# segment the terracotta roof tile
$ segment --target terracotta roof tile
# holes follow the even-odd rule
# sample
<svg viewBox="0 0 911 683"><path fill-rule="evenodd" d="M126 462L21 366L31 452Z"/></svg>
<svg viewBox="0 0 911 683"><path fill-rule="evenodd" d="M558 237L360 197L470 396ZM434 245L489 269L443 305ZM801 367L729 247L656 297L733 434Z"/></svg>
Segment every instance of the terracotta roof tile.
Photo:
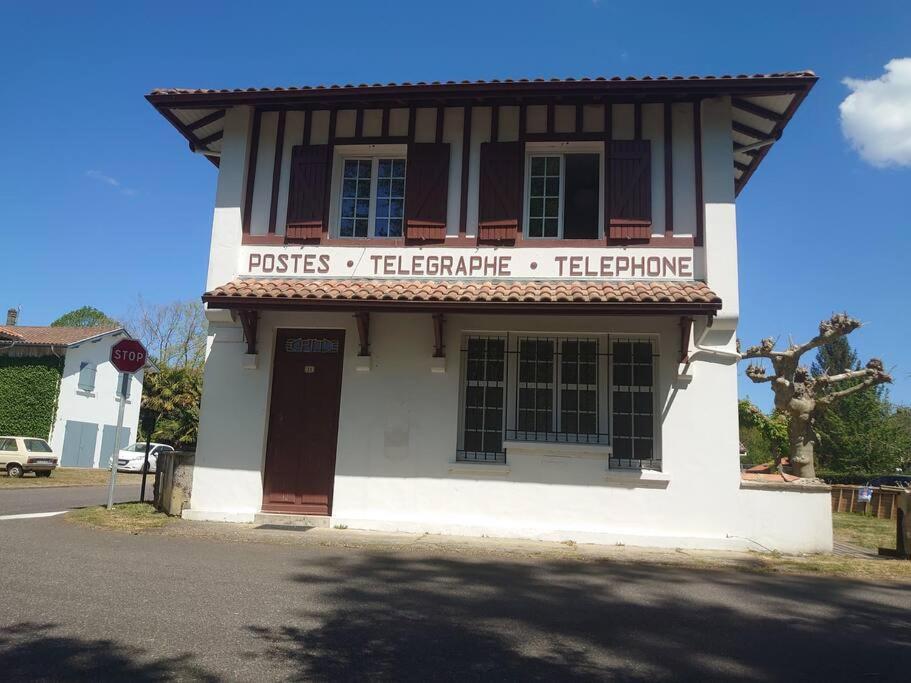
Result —
<svg viewBox="0 0 911 683"><path fill-rule="evenodd" d="M702 282L654 281L522 281L518 280L476 281L410 279L398 280L369 279L237 279L206 293L203 298L212 305L239 299L268 301L377 301L501 303L567 303L700 304L712 308L721 308L721 299Z"/></svg>
<svg viewBox="0 0 911 683"><path fill-rule="evenodd" d="M0 339L16 341L17 343L29 345L69 345L95 337L104 333L122 329L118 326L73 327L37 326L20 326L0 326Z"/></svg>

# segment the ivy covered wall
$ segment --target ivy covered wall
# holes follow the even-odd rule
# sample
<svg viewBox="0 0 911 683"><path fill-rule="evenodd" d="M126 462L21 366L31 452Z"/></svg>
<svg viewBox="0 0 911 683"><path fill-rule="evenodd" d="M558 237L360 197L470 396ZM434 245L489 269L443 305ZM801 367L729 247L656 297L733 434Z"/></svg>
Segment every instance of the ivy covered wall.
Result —
<svg viewBox="0 0 911 683"><path fill-rule="evenodd" d="M16 357L0 356L0 435L29 436L48 439L54 419L64 359L51 356L43 357Z"/></svg>

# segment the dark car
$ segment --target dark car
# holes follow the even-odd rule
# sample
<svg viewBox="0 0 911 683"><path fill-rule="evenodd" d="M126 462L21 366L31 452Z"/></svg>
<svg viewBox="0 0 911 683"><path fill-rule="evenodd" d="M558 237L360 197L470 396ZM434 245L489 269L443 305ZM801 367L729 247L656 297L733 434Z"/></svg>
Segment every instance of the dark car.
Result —
<svg viewBox="0 0 911 683"><path fill-rule="evenodd" d="M869 481L869 485L874 487L885 486L895 486L907 488L911 488L911 475L897 474L874 477Z"/></svg>

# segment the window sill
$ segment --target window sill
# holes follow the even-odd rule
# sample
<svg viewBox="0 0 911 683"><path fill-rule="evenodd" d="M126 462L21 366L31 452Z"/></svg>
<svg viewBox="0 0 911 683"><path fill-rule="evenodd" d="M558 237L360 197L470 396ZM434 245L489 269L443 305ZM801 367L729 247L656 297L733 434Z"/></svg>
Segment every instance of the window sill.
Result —
<svg viewBox="0 0 911 683"><path fill-rule="evenodd" d="M77 389L77 395L87 398L95 398L97 394L92 391L81 389Z"/></svg>
<svg viewBox="0 0 911 683"><path fill-rule="evenodd" d="M521 441L505 441L503 445L507 453L507 458L518 455L533 455L575 458L595 458L607 460L611 452L611 447L606 444L581 444L561 442Z"/></svg>
<svg viewBox="0 0 911 683"><path fill-rule="evenodd" d="M449 473L455 475L484 475L494 477L509 475L511 469L508 464L502 463L493 463L457 461L450 461L448 469Z"/></svg>
<svg viewBox="0 0 911 683"><path fill-rule="evenodd" d="M635 470L609 469L604 476L605 481L610 485L613 485L630 488L667 488L670 481L669 475L663 472L652 470Z"/></svg>

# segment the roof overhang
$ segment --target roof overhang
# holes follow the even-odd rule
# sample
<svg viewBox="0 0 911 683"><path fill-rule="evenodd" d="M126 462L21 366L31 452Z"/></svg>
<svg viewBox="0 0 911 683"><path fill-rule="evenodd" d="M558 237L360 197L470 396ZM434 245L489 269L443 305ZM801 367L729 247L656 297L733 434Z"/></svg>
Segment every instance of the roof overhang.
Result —
<svg viewBox="0 0 911 683"><path fill-rule="evenodd" d="M536 79L402 83L235 89L156 89L145 97L187 140L192 151L203 154L217 166L221 150L225 111L233 106L246 105L265 110L292 110L440 106L544 104L558 100L564 104L584 102L693 102L717 96L730 96L734 105L732 136L734 143L733 173L737 193L747 182L817 79L812 71L765 74L709 76L606 77L571 79Z"/></svg>
<svg viewBox="0 0 911 683"><path fill-rule="evenodd" d="M565 281L505 281L500 282L360 279L359 280L236 280L204 294L202 299L210 308L233 310L366 311L410 313L423 312L440 313L564 315L714 315L722 306L721 299L702 282L624 281L579 282Z"/></svg>

